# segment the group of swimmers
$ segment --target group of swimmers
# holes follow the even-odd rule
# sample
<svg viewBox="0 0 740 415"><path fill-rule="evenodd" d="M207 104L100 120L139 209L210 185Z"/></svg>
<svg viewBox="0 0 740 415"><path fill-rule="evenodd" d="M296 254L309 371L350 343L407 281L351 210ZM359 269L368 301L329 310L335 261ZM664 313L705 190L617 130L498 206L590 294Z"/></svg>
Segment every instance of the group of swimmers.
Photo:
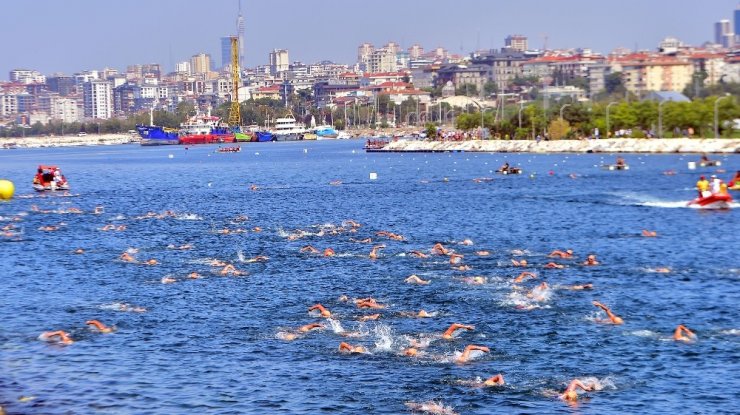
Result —
<svg viewBox="0 0 740 415"><path fill-rule="evenodd" d="M349 219L339 226L321 226L319 231L313 232L299 229L289 233L285 236L289 242L309 237L352 235L349 241L365 244L374 244L367 255L370 260L380 259L386 245L377 243L378 238L392 242L408 242L404 235L388 231L376 231L375 237L359 238L355 237L362 225ZM437 242L427 250L411 250L408 254L414 258L424 259L436 256L446 257L452 270L467 271L472 268L463 262L466 255ZM370 310L372 314L363 315L358 321L370 321L379 319L389 306L371 297L351 300L358 309ZM578 390L590 391L595 389L595 384L573 378L560 396L563 400L574 401L578 399ZM313 331L326 329L327 325L319 322L312 322L282 333L279 338L285 340L295 340ZM553 250L547 257L550 261L541 266L546 269L561 269L567 266L555 261L562 260L572 260L576 258L573 249ZM399 350L399 354L412 358L419 358L429 354L425 351L430 341L411 339L408 345ZM478 354L491 352L486 345L468 344L453 362L460 364L469 362ZM62 330L46 331L39 336L40 340L66 345L71 345L75 341L68 332ZM603 312L607 317L594 320L600 323L620 325L625 321L604 304L594 300L593 305ZM473 324L453 323L438 336L444 340L454 340L457 332L476 330ZM236 269L233 264L214 259L210 265L217 268L218 275L246 275L243 271ZM121 262L151 265L159 265L159 261L153 258L143 261L136 260L137 249L129 249L118 257ZM340 353L363 354L370 352L365 346L341 340L336 348ZM535 302L546 301L546 292L551 288L543 281L527 293L526 297ZM680 325L674 330L673 339L682 342L694 342L697 336L685 326ZM337 255L333 248L317 249L309 244L300 249L301 253L331 258ZM539 278L535 272L525 270L511 280L514 290L521 289L518 285ZM503 374L499 373L488 377L483 381L474 383L479 387L497 387L506 384ZM315 304L307 308L309 312L326 319L336 317L323 304ZM112 333L116 327L109 327L96 320L90 320L85 323L96 331L102 333ZM428 285L433 282L413 274L403 279L407 284ZM174 212L168 211L162 214L150 212L136 219L161 219L175 216ZM590 254L579 264L585 267L601 265L595 254ZM401 312L406 316L418 318L431 318L434 314L421 309L417 312ZM485 284L486 276L466 277L462 280L469 284ZM534 267L525 259L511 259L513 267L528 268ZM564 287L573 291L593 289L593 284L587 283ZM268 256L258 255L242 262L264 262L269 260ZM126 230L125 225L105 225L101 230ZM192 244L172 245L167 249L191 250ZM474 255L481 257L490 256L490 251L483 249L474 250ZM143 312L144 308L125 305L121 310ZM456 243L462 246L475 245L469 238ZM656 237L655 231L643 230L643 236ZM176 282L172 277L164 277L162 283ZM200 278L200 274L193 272L187 278ZM83 255L84 249L80 248L74 253ZM343 296L339 300L349 302L349 298ZM245 221L237 217L234 221L238 223ZM352 333L344 333L349 338Z"/></svg>

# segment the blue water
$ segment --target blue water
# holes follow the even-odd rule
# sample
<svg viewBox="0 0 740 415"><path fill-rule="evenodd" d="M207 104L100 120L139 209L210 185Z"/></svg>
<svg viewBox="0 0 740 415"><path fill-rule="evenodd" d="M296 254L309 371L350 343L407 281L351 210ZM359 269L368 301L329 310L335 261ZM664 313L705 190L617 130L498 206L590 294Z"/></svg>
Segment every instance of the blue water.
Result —
<svg viewBox="0 0 740 415"><path fill-rule="evenodd" d="M0 237L3 265L0 316L0 404L11 414L176 414L183 413L408 414L406 402L440 402L461 414L518 413L733 413L740 403L740 266L738 237L740 210L708 211L685 208L698 172L686 167L697 155L626 155L631 170L613 173L597 167L614 155L446 154L364 154L359 141L243 145L242 153L214 154L215 146L150 148L132 146L0 151L0 177L16 182L16 198L0 205L0 226L15 224L12 236ZM72 185L72 197L32 194L30 181L39 163L60 165ZM583 393L576 409L556 397L572 378L598 378L603 390ZM428 252L436 241L462 254L471 271L452 270L446 257L415 258L406 254L413 250ZM338 300L342 294L352 299L372 296L387 307L378 321L358 322L357 317L373 313ZM602 301L626 321L622 326L599 324L592 300ZM468 343L489 346L490 352L462 365L451 361ZM542 269L551 250L573 248L577 260L556 260L567 269ZM400 355L410 336L433 339L418 359ZM67 330L76 343L64 346L38 340L39 333L50 330ZM310 322L322 322L328 327L287 342L282 334ZM699 341L688 345L670 340L678 323L695 330ZM469 381L502 373L508 384L499 388L474 388ZM453 322L476 325L451 341L435 338ZM229 262L248 276L223 276L207 262L213 258ZM138 248L137 260L158 259L157 267L126 263L117 257L129 248ZM545 302L528 299L524 293L544 280L552 287ZM497 176L492 172L505 160L526 170L522 176ZM84 325L91 318L117 327L113 334L94 333ZM335 316L334 323L306 312L312 304L323 303ZM298 252L306 244L337 251L333 259ZM367 347L369 354L343 355L337 349L341 341ZM510 280L525 269L539 275L516 290ZM349 218L364 225L355 233L329 231ZM740 155L720 157L729 173L740 168ZM425 287L403 283L411 273L432 281ZM406 241L395 241L374 235L380 229L402 234ZM577 265L593 252L603 264L592 268ZM376 261L366 257L376 242L387 245ZM563 286L593 282L592 291L568 291ZM172 210L175 217L136 219L150 212L161 213ZM434 318L409 318L402 312L436 312ZM120 311L121 303L148 309L142 313ZM484 285L468 285L464 277L485 276ZM270 256L266 263L243 262L256 254ZM528 268L513 268L510 259L528 259ZM100 231L105 224L126 225L124 231ZM642 238L641 229L657 230L657 238ZM39 227L58 224L58 232L39 231ZM473 254L482 248L492 252L487 258ZM289 240L298 229L307 231L300 239ZM59 213L74 206L84 214ZM221 228L248 232L221 235ZM475 183L476 177L493 177L494 181ZM373 245L350 241L371 237ZM167 249L189 243L192 250ZM104 206L104 214L92 214L95 206ZM204 278L185 278L194 270ZM674 168L676 176L660 174ZM459 244L468 237L475 245ZM163 284L166 275L177 282Z"/></svg>

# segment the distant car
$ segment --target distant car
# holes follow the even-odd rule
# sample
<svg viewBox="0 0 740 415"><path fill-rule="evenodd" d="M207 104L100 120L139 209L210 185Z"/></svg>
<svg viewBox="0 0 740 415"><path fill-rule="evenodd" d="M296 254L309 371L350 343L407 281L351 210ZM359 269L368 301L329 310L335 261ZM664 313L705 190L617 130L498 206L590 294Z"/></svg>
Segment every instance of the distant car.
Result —
<svg viewBox="0 0 740 415"><path fill-rule="evenodd" d="M79 132L78 135L78 137L83 137L87 135L86 132Z"/></svg>

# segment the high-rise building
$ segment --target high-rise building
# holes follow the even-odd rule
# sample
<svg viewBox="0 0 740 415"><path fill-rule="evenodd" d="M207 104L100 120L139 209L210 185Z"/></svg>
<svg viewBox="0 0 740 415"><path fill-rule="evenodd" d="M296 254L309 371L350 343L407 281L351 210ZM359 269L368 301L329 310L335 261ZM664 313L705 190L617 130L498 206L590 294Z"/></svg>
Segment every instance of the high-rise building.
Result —
<svg viewBox="0 0 740 415"><path fill-rule="evenodd" d="M288 51L284 49L274 49L269 55L269 59L270 71L272 75L280 74L280 73L288 71L290 63Z"/></svg>
<svg viewBox="0 0 740 415"><path fill-rule="evenodd" d="M239 50L239 67L244 69L244 45L245 41L244 37L245 33L245 21L243 16L241 12L241 1L239 1L239 12L237 20L237 31Z"/></svg>
<svg viewBox="0 0 740 415"><path fill-rule="evenodd" d="M724 47L731 47L734 39L734 35L731 24L729 20L724 19L715 23L715 34L714 39L715 43L722 45Z"/></svg>
<svg viewBox="0 0 740 415"><path fill-rule="evenodd" d="M734 14L734 33L736 37L740 37L740 6L738 6L735 11Z"/></svg>
<svg viewBox="0 0 740 415"><path fill-rule="evenodd" d="M77 93L75 82L75 79L71 76L59 75L54 75L47 78L47 86L50 91L59 93L62 96L66 96Z"/></svg>
<svg viewBox="0 0 740 415"><path fill-rule="evenodd" d="M220 37L221 62L221 68L225 67L231 63L231 37Z"/></svg>
<svg viewBox="0 0 740 415"><path fill-rule="evenodd" d="M205 74L210 72L211 66L211 58L209 54L202 53L192 56L191 61L191 70L193 74Z"/></svg>
<svg viewBox="0 0 740 415"><path fill-rule="evenodd" d="M370 57L375 49L373 45L369 43L363 43L358 47L357 62L360 66L360 70L365 71L368 65Z"/></svg>
<svg viewBox="0 0 740 415"><path fill-rule="evenodd" d="M397 70L396 59L396 55L386 48L381 48L376 50L370 55L366 72L373 73L390 72L394 72Z"/></svg>
<svg viewBox="0 0 740 415"><path fill-rule="evenodd" d="M528 50L528 37L521 35L510 35L505 38L505 48L523 52Z"/></svg>
<svg viewBox="0 0 740 415"><path fill-rule="evenodd" d="M107 119L111 117L113 112L113 100L112 87L110 82L105 80L93 80L83 84L84 117L88 118Z"/></svg>
<svg viewBox="0 0 740 415"><path fill-rule="evenodd" d="M408 52L409 54L409 58L413 60L419 59L424 53L424 50L420 45L416 44L412 45L414 46L409 47Z"/></svg>
<svg viewBox="0 0 740 415"><path fill-rule="evenodd" d="M16 82L25 84L38 83L46 83L46 77L39 72L34 70L20 69L14 69L9 72L9 77L11 82Z"/></svg>
<svg viewBox="0 0 740 415"><path fill-rule="evenodd" d="M393 55L395 55L399 53L401 49L399 44L398 44L394 42L388 42L384 47L385 49Z"/></svg>
<svg viewBox="0 0 740 415"><path fill-rule="evenodd" d="M191 74L191 63L188 61L184 61L182 62L178 62L175 67L175 72L185 74Z"/></svg>

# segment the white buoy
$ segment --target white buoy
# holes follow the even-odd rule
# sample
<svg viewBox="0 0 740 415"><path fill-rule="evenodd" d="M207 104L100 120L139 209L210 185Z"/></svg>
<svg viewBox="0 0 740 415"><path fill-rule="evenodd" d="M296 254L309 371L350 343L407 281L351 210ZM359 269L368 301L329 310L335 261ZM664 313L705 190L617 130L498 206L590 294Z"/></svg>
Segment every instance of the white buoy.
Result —
<svg viewBox="0 0 740 415"><path fill-rule="evenodd" d="M304 148L303 151L304 153L308 153L308 149L306 148ZM353 152L354 154L354 149Z"/></svg>
<svg viewBox="0 0 740 415"><path fill-rule="evenodd" d="M170 154L169 153L168 158L173 159L174 157L174 155L173 154Z"/></svg>
<svg viewBox="0 0 740 415"><path fill-rule="evenodd" d="M688 169L691 170L695 170L696 168L696 162L695 162L691 161L693 162L688 162Z"/></svg>
<svg viewBox="0 0 740 415"><path fill-rule="evenodd" d="M259 152L255 152L255 155L260 155L260 153Z"/></svg>
<svg viewBox="0 0 740 415"><path fill-rule="evenodd" d="M377 180L377 176L378 177L376 172L370 172L369 177L370 180Z"/></svg>

